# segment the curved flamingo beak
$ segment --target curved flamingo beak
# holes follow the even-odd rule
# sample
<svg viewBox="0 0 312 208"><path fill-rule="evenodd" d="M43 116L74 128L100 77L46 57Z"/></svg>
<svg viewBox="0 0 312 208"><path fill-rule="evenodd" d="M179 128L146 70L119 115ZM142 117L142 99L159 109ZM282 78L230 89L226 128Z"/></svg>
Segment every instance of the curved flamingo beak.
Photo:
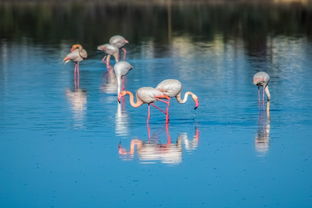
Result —
<svg viewBox="0 0 312 208"><path fill-rule="evenodd" d="M122 102L120 101L121 99L120 93L118 96L118 103Z"/></svg>
<svg viewBox="0 0 312 208"><path fill-rule="evenodd" d="M129 43L128 40L123 41L126 43Z"/></svg>
<svg viewBox="0 0 312 208"><path fill-rule="evenodd" d="M195 99L195 105L194 110L195 110L199 107L199 103L198 99Z"/></svg>

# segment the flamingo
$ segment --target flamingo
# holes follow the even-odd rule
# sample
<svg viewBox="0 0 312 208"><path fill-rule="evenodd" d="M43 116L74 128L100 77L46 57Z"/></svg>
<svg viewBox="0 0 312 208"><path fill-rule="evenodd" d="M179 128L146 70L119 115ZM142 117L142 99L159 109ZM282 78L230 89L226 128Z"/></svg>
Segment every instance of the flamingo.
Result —
<svg viewBox="0 0 312 208"><path fill-rule="evenodd" d="M262 100L264 103L264 92L265 92L267 97L267 101L270 101L270 94L268 85L270 80L270 76L265 72L257 72L253 77L253 84L258 86L258 99L260 103L260 87L262 87Z"/></svg>
<svg viewBox="0 0 312 208"><path fill-rule="evenodd" d="M144 104L148 104L148 113L146 122L148 123L150 119L150 105L151 105L166 115L166 122L167 124L169 119L168 112L169 101L167 101L161 100L161 98L169 100L170 99L168 96L156 89L151 87L142 87L137 90L136 95L136 102L134 102L134 97L132 92L128 91L121 91L118 96L118 102L120 102L121 97L122 97L128 94L130 97L130 102L131 106L136 108ZM166 112L154 104L155 101L158 101L163 102L167 104L167 108Z"/></svg>
<svg viewBox="0 0 312 208"><path fill-rule="evenodd" d="M69 54L67 54L63 61L65 62L65 64L69 62L71 60L73 61L75 65L74 70L74 76L75 81L78 80L79 80L79 64L82 60L87 58L87 53L85 49L83 49L82 45L78 44L76 44L72 45L72 46Z"/></svg>
<svg viewBox="0 0 312 208"><path fill-rule="evenodd" d="M119 49L123 50L123 57L124 61L126 59L126 55L127 51L124 47L125 44L129 43L128 40L126 40L123 36L119 35L115 35L113 36L109 39L109 43L112 45L116 46Z"/></svg>
<svg viewBox="0 0 312 208"><path fill-rule="evenodd" d="M121 90L121 85L125 85L124 84L124 77L133 67L132 65L125 61L120 61L114 65L114 71L116 76L117 82L117 94L118 96ZM122 81L122 84L121 83Z"/></svg>
<svg viewBox="0 0 312 208"><path fill-rule="evenodd" d="M116 62L120 61L119 60L119 50L116 46L109 44L102 44L104 45L100 45L97 47L97 51L98 50L102 51L107 54L107 56L105 55L102 60L105 65L106 63L106 66L109 70L110 68L110 57L113 56L114 56ZM106 62L105 60L106 58Z"/></svg>
<svg viewBox="0 0 312 208"><path fill-rule="evenodd" d="M198 97L192 92L188 91L184 94L184 98L183 99L181 98L182 84L179 80L173 79L167 79L165 80L164 80L157 85L156 88L157 89L162 92L166 95L170 97L170 98L175 97L179 103L183 104L184 102L185 104L188 99L188 97L190 94L195 103L195 105L194 109L197 109L199 105Z"/></svg>

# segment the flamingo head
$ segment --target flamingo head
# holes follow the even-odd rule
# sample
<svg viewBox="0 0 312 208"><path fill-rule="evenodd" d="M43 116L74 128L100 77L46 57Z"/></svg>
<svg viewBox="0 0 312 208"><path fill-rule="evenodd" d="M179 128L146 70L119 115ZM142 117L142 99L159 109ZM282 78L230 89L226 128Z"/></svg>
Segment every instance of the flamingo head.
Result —
<svg viewBox="0 0 312 208"><path fill-rule="evenodd" d="M121 91L118 96L118 100L119 104L120 102L121 97L125 96L127 93L127 91Z"/></svg>
<svg viewBox="0 0 312 208"><path fill-rule="evenodd" d="M199 106L199 102L197 97L193 100L195 101L195 105L194 110L196 110Z"/></svg>
<svg viewBox="0 0 312 208"><path fill-rule="evenodd" d="M124 42L126 44L130 43L129 42L129 41L125 39Z"/></svg>
<svg viewBox="0 0 312 208"><path fill-rule="evenodd" d="M82 49L82 45L80 44L76 44L72 45L70 52L71 51L72 52L77 49Z"/></svg>

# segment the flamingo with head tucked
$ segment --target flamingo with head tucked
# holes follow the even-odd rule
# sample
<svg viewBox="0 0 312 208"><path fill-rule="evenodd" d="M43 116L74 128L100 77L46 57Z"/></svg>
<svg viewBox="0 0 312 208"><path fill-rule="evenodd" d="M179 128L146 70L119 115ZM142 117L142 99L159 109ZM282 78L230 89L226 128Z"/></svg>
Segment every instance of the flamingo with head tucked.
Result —
<svg viewBox="0 0 312 208"><path fill-rule="evenodd" d="M179 103L183 104L184 102L185 104L188 99L189 94L195 102L195 106L194 109L197 109L199 105L198 97L192 92L188 91L185 93L183 98L182 100L181 94L182 88L182 84L179 80L173 79L166 79L159 83L156 87L156 89L162 92L166 95L170 97L175 97Z"/></svg>
<svg viewBox="0 0 312 208"><path fill-rule="evenodd" d="M109 39L109 43L112 45L116 46L117 48L122 50L123 52L123 58L125 61L126 57L127 50L124 48L125 44L129 43L128 40L126 40L123 36L119 35L115 35L113 36Z"/></svg>
<svg viewBox="0 0 312 208"><path fill-rule="evenodd" d="M154 105L154 102L157 101L163 102L167 104L167 106L169 105L169 101L165 101L161 99L165 99L169 100L170 99L168 96L156 89L151 87L142 87L137 90L136 95L136 102L134 101L134 97L132 92L128 91L121 91L119 95L118 96L118 101L120 102L121 97L122 97L128 94L130 97L130 104L131 106L136 108L144 104L148 104L148 108L147 123L149 122L150 118L150 105L151 105L156 108L162 112L166 115L166 122L167 124L169 119L168 112L168 106L166 112L159 108L158 106Z"/></svg>
<svg viewBox="0 0 312 208"><path fill-rule="evenodd" d="M120 61L114 65L114 71L116 76L117 82L117 94L118 96L120 92L123 84L123 89L124 87L124 77L133 67L132 65L125 61Z"/></svg>
<svg viewBox="0 0 312 208"><path fill-rule="evenodd" d="M75 81L78 80L79 80L79 64L82 60L87 58L87 54L86 50L82 47L83 46L79 44L76 44L72 45L72 46L69 54L67 54L63 61L66 63L70 62L68 61L73 61L75 65L74 72Z"/></svg>
<svg viewBox="0 0 312 208"><path fill-rule="evenodd" d="M110 68L110 57L113 56L114 56L116 62L120 61L119 60L119 50L116 46L109 44L102 44L104 45L99 45L97 48L97 50L103 51L103 52L108 55L105 55L102 60L105 65L106 63L106 66L109 70Z"/></svg>
<svg viewBox="0 0 312 208"><path fill-rule="evenodd" d="M270 101L271 98L268 85L270 80L270 76L265 72L257 72L253 77L253 84L257 85L258 87L258 99L260 103L260 87L262 87L262 100L264 103L264 93L265 93L267 97L267 101Z"/></svg>

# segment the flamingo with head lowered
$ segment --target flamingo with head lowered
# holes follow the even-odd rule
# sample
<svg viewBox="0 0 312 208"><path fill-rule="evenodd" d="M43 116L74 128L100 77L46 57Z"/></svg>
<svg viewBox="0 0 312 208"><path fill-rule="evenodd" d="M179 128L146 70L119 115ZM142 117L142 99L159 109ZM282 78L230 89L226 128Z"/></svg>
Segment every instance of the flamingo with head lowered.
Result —
<svg viewBox="0 0 312 208"><path fill-rule="evenodd" d="M257 86L258 86L258 99L260 103L260 87L262 87L262 100L264 103L264 93L265 93L267 97L267 101L270 101L271 98L268 86L270 80L270 76L265 72L257 72L253 77L253 84Z"/></svg>
<svg viewBox="0 0 312 208"><path fill-rule="evenodd" d="M195 103L195 105L194 109L197 109L199 105L198 97L192 92L188 91L185 93L183 99L182 98L181 94L182 88L182 84L179 80L173 79L166 79L159 83L156 87L156 89L160 91L171 98L174 97L177 99L178 103L180 103L182 104L187 102L189 94L191 96Z"/></svg>
<svg viewBox="0 0 312 208"><path fill-rule="evenodd" d="M114 56L116 62L120 61L119 60L119 50L116 46L109 44L102 44L104 45L99 45L97 48L97 50L103 51L103 52L108 55L105 55L102 60L105 65L106 63L106 66L109 70L110 68L110 57L113 56Z"/></svg>
<svg viewBox="0 0 312 208"><path fill-rule="evenodd" d="M151 87L142 87L137 90L136 95L136 103L134 100L134 96L132 92L128 91L121 91L118 96L118 102L120 102L121 97L122 97L128 94L130 97L130 105L135 108L139 107L144 104L148 104L148 111L147 120L146 122L148 123L150 119L150 105L151 105L156 108L162 112L166 115L166 123L168 123L169 118L168 113L168 106L166 111L166 112L154 104L155 101L158 101L163 102L167 104L167 107L169 104L169 97L163 93L156 89ZM161 99L167 99L168 101L165 101Z"/></svg>
<svg viewBox="0 0 312 208"><path fill-rule="evenodd" d="M124 48L125 44L129 43L128 40L126 40L123 36L119 35L115 35L113 36L109 39L109 43L112 45L117 47L117 48L122 50L123 52L123 58L125 61L126 57L127 50Z"/></svg>
<svg viewBox="0 0 312 208"><path fill-rule="evenodd" d="M76 44L72 45L72 46L69 54L67 54L63 61L66 63L67 63L72 60L74 62L75 66L74 71L74 75L75 81L78 80L79 80L79 64L82 60L87 58L87 53L85 49L83 49L82 45L78 44Z"/></svg>
<svg viewBox="0 0 312 208"><path fill-rule="evenodd" d="M117 94L118 96L122 88L124 88L124 78L127 74L133 67L132 65L125 61L120 61L114 65L114 72L116 76L117 82Z"/></svg>

